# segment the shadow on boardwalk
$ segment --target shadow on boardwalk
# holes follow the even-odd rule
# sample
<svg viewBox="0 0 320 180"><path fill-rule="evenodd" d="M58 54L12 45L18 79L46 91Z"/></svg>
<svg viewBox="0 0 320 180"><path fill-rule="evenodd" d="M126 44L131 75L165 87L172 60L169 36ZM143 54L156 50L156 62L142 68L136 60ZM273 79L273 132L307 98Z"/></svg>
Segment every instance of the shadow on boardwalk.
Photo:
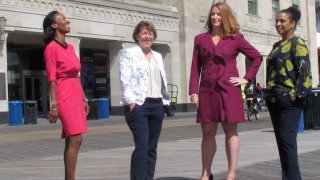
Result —
<svg viewBox="0 0 320 180"><path fill-rule="evenodd" d="M156 180L198 180L193 178L179 177L164 177L155 179Z"/></svg>
<svg viewBox="0 0 320 180"><path fill-rule="evenodd" d="M155 179L156 180L199 180L197 179L192 178L180 177L164 177ZM216 179L215 177L215 180L226 180L224 179L220 179L222 178L218 179L220 178Z"/></svg>
<svg viewBox="0 0 320 180"><path fill-rule="evenodd" d="M192 178L178 177L163 177L155 179L156 180L197 180Z"/></svg>

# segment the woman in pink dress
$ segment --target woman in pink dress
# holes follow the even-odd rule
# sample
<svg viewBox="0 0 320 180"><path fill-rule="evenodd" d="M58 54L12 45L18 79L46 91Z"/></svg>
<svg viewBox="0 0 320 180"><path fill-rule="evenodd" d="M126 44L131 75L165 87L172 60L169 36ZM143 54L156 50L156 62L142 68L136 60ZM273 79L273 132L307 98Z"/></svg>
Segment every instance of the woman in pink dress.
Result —
<svg viewBox="0 0 320 180"><path fill-rule="evenodd" d="M51 11L45 18L43 22L44 38L46 45L45 52L44 52L46 68L50 89L51 105L48 117L49 123L56 123L58 117L61 121L63 130L62 131L62 138L65 138L64 162L65 166L65 180L75 180L75 170L78 152L82 141L82 134L87 132L86 116L90 110L82 88L79 77L80 73L81 65L79 60L72 45L65 42L65 35L70 32L70 21L61 13L57 11Z"/></svg>

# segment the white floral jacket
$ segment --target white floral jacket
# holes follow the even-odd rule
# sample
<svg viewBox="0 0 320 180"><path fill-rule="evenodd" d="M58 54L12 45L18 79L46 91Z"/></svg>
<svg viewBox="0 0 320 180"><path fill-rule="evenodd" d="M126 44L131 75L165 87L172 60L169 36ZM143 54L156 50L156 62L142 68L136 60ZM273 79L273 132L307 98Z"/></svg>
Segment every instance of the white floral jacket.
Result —
<svg viewBox="0 0 320 180"><path fill-rule="evenodd" d="M120 86L122 94L121 104L126 105L132 103L136 103L142 105L146 97L147 92L148 88L148 79L147 68L142 50L139 45L134 47L128 48L122 50L120 60ZM153 56L156 62L159 66L162 79L162 90L161 90L163 97L162 101L164 105L168 105L170 102L171 97L170 97L167 86L167 82L162 57L160 53L152 51Z"/></svg>

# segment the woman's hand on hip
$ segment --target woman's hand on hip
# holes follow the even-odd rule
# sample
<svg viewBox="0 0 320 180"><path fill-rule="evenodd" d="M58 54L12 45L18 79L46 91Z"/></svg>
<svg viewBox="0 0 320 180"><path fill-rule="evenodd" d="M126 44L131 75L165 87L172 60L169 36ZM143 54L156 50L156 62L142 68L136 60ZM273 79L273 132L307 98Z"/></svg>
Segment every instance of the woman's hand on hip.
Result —
<svg viewBox="0 0 320 180"><path fill-rule="evenodd" d="M137 103L130 103L129 106L130 112L133 110L136 104Z"/></svg>
<svg viewBox="0 0 320 180"><path fill-rule="evenodd" d="M90 108L87 101L84 101L84 104L86 116L89 114L90 110Z"/></svg>
<svg viewBox="0 0 320 180"><path fill-rule="evenodd" d="M233 84L235 85L233 86L238 86L243 84L247 84L248 82L248 80L244 78L234 77L230 77L229 82Z"/></svg>
<svg viewBox="0 0 320 180"><path fill-rule="evenodd" d="M191 94L191 95L190 99L192 104L198 109L199 105L199 99L198 94Z"/></svg>

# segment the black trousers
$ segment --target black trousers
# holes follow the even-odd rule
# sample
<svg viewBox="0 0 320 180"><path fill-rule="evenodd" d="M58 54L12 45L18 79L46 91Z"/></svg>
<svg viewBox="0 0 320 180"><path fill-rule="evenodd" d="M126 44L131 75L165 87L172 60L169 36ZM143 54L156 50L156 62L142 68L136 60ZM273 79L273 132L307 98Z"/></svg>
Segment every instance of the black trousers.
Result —
<svg viewBox="0 0 320 180"><path fill-rule="evenodd" d="M282 180L301 180L301 177L298 160L297 145L297 132L299 119L303 104L300 100L292 101L289 94L285 93L276 97L277 101L275 102L271 102L267 100L267 104L270 114L273 126L278 147L282 170Z"/></svg>

